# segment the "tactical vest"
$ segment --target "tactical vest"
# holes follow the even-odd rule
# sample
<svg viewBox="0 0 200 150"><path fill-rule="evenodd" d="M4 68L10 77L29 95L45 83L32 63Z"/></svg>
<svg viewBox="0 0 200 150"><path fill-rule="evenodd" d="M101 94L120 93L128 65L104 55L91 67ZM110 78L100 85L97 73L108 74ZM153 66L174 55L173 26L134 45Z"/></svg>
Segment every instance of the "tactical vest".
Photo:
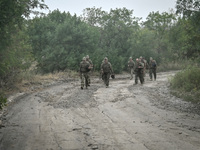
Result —
<svg viewBox="0 0 200 150"><path fill-rule="evenodd" d="M110 73L111 71L111 65L108 61L108 63L104 63L102 64L102 68L104 73Z"/></svg>
<svg viewBox="0 0 200 150"><path fill-rule="evenodd" d="M134 66L134 62L132 61L128 61L128 64L130 68L133 68Z"/></svg>
<svg viewBox="0 0 200 150"><path fill-rule="evenodd" d="M83 72L88 72L88 68L90 64L87 62L82 61L80 64L80 71Z"/></svg>
<svg viewBox="0 0 200 150"><path fill-rule="evenodd" d="M153 69L157 67L155 66L157 66L155 61L150 61L150 68Z"/></svg>

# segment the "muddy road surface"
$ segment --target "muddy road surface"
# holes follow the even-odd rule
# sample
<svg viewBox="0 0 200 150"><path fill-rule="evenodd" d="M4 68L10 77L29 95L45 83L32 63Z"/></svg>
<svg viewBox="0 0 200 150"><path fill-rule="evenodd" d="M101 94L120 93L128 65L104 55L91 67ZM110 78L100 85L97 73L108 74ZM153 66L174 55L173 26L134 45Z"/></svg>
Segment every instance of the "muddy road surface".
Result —
<svg viewBox="0 0 200 150"><path fill-rule="evenodd" d="M110 81L110 87L106 88L100 80L94 78L92 84L88 89L81 90L79 82L64 83L50 87L35 93L18 96L13 103L9 105L1 118L2 119L0 131L0 150L200 150L200 123L199 108L189 103L170 95L168 87L168 78L174 74L173 71L168 73L159 73L157 81L149 81L147 77L146 81L144 85L133 85L134 81L127 78L119 79L117 75L115 79Z"/></svg>

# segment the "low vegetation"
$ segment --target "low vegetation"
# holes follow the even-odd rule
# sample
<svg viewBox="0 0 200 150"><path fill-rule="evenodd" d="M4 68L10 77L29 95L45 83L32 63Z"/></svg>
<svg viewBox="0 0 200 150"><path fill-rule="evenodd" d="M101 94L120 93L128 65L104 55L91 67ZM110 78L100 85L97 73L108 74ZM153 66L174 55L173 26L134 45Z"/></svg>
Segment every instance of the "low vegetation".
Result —
<svg viewBox="0 0 200 150"><path fill-rule="evenodd" d="M184 99L185 100L190 101L196 103L200 103L200 68L196 66L190 66L188 67L182 71L181 71L174 76L174 78L172 78L170 84L171 82L171 90L172 94L173 94Z"/></svg>

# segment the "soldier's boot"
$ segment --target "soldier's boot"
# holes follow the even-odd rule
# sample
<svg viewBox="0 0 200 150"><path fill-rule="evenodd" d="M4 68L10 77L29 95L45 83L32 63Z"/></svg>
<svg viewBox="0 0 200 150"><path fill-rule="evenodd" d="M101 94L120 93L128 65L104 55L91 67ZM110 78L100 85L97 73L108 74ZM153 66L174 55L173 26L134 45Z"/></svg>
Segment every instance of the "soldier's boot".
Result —
<svg viewBox="0 0 200 150"><path fill-rule="evenodd" d="M83 90L83 87L80 88Z"/></svg>

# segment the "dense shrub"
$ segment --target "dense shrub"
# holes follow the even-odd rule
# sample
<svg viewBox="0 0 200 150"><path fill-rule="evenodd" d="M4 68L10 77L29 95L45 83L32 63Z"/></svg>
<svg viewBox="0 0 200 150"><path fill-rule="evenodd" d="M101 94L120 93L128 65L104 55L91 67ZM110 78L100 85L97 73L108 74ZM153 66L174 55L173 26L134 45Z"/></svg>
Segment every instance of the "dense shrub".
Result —
<svg viewBox="0 0 200 150"><path fill-rule="evenodd" d="M180 97L186 100L188 100L194 102L200 102L200 68L195 66L192 66L188 67L184 70L176 74L172 80L171 81L171 85L172 93L175 94Z"/></svg>

